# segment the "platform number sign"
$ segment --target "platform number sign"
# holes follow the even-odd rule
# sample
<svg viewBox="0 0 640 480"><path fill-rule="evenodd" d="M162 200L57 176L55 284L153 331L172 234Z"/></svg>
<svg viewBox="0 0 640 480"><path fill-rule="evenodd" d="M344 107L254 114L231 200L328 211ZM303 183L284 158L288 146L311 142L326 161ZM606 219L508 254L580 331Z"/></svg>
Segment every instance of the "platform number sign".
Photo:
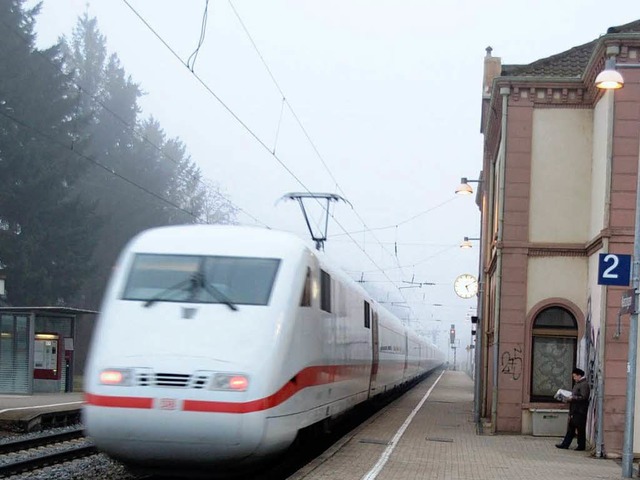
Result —
<svg viewBox="0 0 640 480"><path fill-rule="evenodd" d="M629 286L630 282L631 262L631 255L625 255L608 253L606 254L599 254L598 279L598 285L604 285Z"/></svg>

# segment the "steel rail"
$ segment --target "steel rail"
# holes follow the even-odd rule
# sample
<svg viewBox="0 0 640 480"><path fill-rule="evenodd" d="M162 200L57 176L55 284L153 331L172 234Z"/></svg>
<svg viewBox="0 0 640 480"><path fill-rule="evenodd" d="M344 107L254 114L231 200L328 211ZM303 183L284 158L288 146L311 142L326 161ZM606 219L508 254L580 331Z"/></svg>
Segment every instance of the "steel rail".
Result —
<svg viewBox="0 0 640 480"><path fill-rule="evenodd" d="M64 432L47 434L32 438L15 440L0 444L0 455L39 447L40 446L53 444L81 438L84 436L83 428L78 428Z"/></svg>
<svg viewBox="0 0 640 480"><path fill-rule="evenodd" d="M74 446L61 451L37 456L27 459L5 464L0 466L0 478L7 477L62 463L71 460L90 456L99 452L94 445L83 445L81 446Z"/></svg>

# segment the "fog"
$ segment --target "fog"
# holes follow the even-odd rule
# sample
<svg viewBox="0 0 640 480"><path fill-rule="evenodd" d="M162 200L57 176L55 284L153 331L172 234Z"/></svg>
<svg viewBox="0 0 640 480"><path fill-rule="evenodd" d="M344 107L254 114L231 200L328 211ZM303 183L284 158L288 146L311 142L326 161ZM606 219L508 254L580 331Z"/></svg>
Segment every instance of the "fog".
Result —
<svg viewBox="0 0 640 480"><path fill-rule="evenodd" d="M325 1L241 0L225 1L113 0L45 0L36 27L40 47L52 45L60 35L70 35L77 18L86 11L106 37L109 51L118 55L125 70L146 93L141 103L145 115L154 115L168 135L179 137L208 180L216 182L228 200L241 209L237 222L285 230L310 239L297 202L280 200L287 192L328 192L338 194L349 201L332 203L325 251L353 278L363 284L413 328L438 334L439 346L446 348L449 324L456 324L460 348L472 342L470 319L477 299L462 300L453 293L453 281L460 273L478 274L478 248L459 249L463 237L479 237L480 215L473 196L459 197L453 193L461 178L479 179L483 151L480 121L483 58L488 45L504 64L529 63L593 40L611 26L630 22L637 3L626 0L609 10L593 0L523 2L462 0L442 2L375 0ZM324 212L315 205L311 213L314 224L322 224Z"/></svg>

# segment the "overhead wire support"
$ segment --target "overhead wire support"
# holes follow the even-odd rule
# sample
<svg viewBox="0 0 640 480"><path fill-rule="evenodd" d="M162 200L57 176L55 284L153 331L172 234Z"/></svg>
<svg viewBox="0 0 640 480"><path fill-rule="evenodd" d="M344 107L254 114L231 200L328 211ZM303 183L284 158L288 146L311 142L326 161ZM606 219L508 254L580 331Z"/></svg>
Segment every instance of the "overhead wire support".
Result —
<svg viewBox="0 0 640 480"><path fill-rule="evenodd" d="M307 130L290 103L287 99L283 91L249 31L232 2L232 0L227 0L231 8L261 61L267 71L275 86L281 95L283 100L283 105L286 104L290 112L325 169L335 184L337 189L343 196L347 196L345 192L340 186L337 180L318 149ZM367 230L370 230L366 223L355 208L351 206L356 216ZM372 233L372 235L376 242L386 251L379 239ZM396 249L396 260L397 258L397 247ZM275 154L275 145L273 151ZM355 243L355 239L352 239Z"/></svg>
<svg viewBox="0 0 640 480"><path fill-rule="evenodd" d="M286 164L283 160L279 158L259 136L226 104L200 76L189 68L187 64L169 44L165 41L136 9L130 4L128 0L121 0L167 49L182 65L186 67L198 82L210 95L214 97L223 108L243 127L247 133L257 141L304 189L311 193L304 183L300 179Z"/></svg>
<svg viewBox="0 0 640 480"><path fill-rule="evenodd" d="M208 85L200 76L189 69L191 73L207 92L212 95L227 112L269 153L308 193L312 193L300 179L295 174L260 138ZM188 69L188 66L171 46L165 41L136 9L130 4L128 0L122 0L123 2L167 49L176 59ZM311 139L308 133L291 107L284 94L275 80L263 57L259 54L263 61L278 89L284 98L292 114L300 126L307 139L336 184L338 183L321 156L317 148ZM331 216L336 223L354 243L383 274L387 279L391 281L390 277L381 269L373 259L358 243L336 219L332 214ZM354 208L354 212L366 228L368 228L365 222ZM378 239L372 234L374 238L381 246L386 251ZM398 263L398 268L403 269ZM339 190L344 193L340 187ZM256 44L251 40L254 45Z"/></svg>
<svg viewBox="0 0 640 480"><path fill-rule="evenodd" d="M205 0L205 6L201 26L201 30L199 40L196 48L187 60L187 67L194 73L195 64L197 57L205 39L207 22L208 16L208 12L209 0Z"/></svg>
<svg viewBox="0 0 640 480"><path fill-rule="evenodd" d="M416 288L422 288L422 286L432 286L437 284L433 282L414 282L413 280L409 281L404 281L403 279L402 283L404 283ZM410 287L404 287L405 288L412 288ZM404 288L402 287L400 287L400 288Z"/></svg>
<svg viewBox="0 0 640 480"><path fill-rule="evenodd" d="M339 195L331 193L319 193L297 192L292 192L284 195L281 199L296 200L300 207L311 236L314 241L317 250L324 250L324 244L327 238L329 211L331 201L332 202L343 201L351 206L350 202ZM315 232L312 227L309 218L304 202L304 199L311 199L318 201L323 198L326 202L324 228L321 227L319 232Z"/></svg>

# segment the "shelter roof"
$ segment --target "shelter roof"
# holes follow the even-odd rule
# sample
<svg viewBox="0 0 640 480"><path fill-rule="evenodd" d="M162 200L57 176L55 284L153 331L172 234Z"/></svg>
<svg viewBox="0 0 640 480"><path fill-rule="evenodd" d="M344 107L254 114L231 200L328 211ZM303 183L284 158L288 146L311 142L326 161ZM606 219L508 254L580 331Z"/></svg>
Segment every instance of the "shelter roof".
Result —
<svg viewBox="0 0 640 480"><path fill-rule="evenodd" d="M92 310L68 307L52 306L35 306L33 307L0 307L0 313L29 313L42 314L47 313L61 315L69 315L92 314L96 314L99 312Z"/></svg>

